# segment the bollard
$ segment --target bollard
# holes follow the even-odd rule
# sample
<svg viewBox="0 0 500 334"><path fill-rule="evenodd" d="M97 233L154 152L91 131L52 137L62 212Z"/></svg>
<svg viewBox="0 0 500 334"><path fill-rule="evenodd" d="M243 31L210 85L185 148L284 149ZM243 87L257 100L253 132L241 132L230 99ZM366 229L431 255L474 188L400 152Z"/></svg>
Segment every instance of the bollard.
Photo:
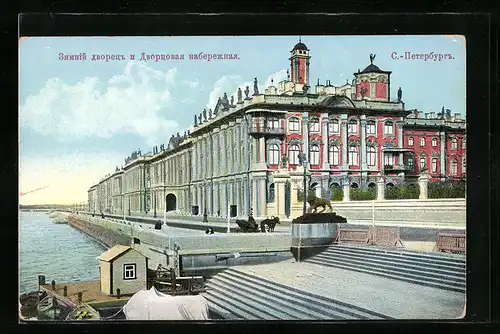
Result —
<svg viewBox="0 0 500 334"><path fill-rule="evenodd" d="M64 286L63 291L63 296L67 296L67 288L68 290L67 286Z"/></svg>
<svg viewBox="0 0 500 334"><path fill-rule="evenodd" d="M56 291L55 290L55 286L56 284L55 280L52 280L51 284L52 288L52 290Z"/></svg>
<svg viewBox="0 0 500 334"><path fill-rule="evenodd" d="M118 298L119 299L121 295L121 291L118 287L116 290L117 299Z"/></svg>
<svg viewBox="0 0 500 334"><path fill-rule="evenodd" d="M83 298L83 296L82 292L78 292L78 301L81 302L82 302Z"/></svg>
<svg viewBox="0 0 500 334"><path fill-rule="evenodd" d="M39 284L40 285L44 285L46 284L45 277L44 275L40 275L38 276Z"/></svg>
<svg viewBox="0 0 500 334"><path fill-rule="evenodd" d="M172 290L175 290L176 288L176 277L175 270L174 268L170 268L171 284Z"/></svg>

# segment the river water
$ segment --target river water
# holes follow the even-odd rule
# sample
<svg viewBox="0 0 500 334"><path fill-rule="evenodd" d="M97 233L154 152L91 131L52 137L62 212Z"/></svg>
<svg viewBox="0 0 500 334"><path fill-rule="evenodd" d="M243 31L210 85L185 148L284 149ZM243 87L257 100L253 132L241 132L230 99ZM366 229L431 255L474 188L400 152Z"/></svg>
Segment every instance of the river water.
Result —
<svg viewBox="0 0 500 334"><path fill-rule="evenodd" d="M107 249L107 247L86 234L66 224L55 224L46 212L20 212L19 235L19 270L20 294L38 290L38 275L45 275L47 283L54 281L63 283L70 282L99 280L98 256ZM204 231L169 227L164 233L181 236L204 235Z"/></svg>
<svg viewBox="0 0 500 334"><path fill-rule="evenodd" d="M47 283L53 280L57 282L68 282L98 280L99 276L98 262L97 257L106 250L105 246L87 235L66 224L54 224L48 214L41 212L20 212L19 233L19 270L20 294L38 290L38 275L45 275Z"/></svg>

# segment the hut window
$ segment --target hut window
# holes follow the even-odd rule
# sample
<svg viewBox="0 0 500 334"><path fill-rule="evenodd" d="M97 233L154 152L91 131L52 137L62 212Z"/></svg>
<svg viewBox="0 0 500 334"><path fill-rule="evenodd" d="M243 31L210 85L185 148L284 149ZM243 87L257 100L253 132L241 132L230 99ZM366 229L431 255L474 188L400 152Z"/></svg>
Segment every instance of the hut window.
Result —
<svg viewBox="0 0 500 334"><path fill-rule="evenodd" d="M136 279L136 264L124 264L124 279L127 280Z"/></svg>

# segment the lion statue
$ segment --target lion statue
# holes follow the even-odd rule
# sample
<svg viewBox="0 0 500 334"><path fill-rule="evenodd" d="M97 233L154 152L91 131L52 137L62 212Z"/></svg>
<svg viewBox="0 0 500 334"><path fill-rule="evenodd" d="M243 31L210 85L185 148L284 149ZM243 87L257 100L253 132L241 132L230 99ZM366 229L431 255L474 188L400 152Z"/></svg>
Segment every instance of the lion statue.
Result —
<svg viewBox="0 0 500 334"><path fill-rule="evenodd" d="M328 206L330 212L334 211L333 210L330 201L327 200L323 198L318 198L313 191L311 191L307 199L308 204L309 202L310 208L310 212L316 213L318 208L322 206L323 210L319 212L324 212Z"/></svg>

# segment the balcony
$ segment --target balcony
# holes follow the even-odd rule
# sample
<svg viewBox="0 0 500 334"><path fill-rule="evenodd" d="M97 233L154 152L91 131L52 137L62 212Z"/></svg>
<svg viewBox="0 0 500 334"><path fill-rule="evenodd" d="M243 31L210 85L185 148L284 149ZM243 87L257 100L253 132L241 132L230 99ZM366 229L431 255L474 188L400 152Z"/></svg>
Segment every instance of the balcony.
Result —
<svg viewBox="0 0 500 334"><path fill-rule="evenodd" d="M285 129L283 128L275 127L255 126L249 130L249 134L252 135L275 135L280 136L285 135Z"/></svg>
<svg viewBox="0 0 500 334"><path fill-rule="evenodd" d="M399 165L384 165L384 170L387 171L409 171L413 169L411 166Z"/></svg>

